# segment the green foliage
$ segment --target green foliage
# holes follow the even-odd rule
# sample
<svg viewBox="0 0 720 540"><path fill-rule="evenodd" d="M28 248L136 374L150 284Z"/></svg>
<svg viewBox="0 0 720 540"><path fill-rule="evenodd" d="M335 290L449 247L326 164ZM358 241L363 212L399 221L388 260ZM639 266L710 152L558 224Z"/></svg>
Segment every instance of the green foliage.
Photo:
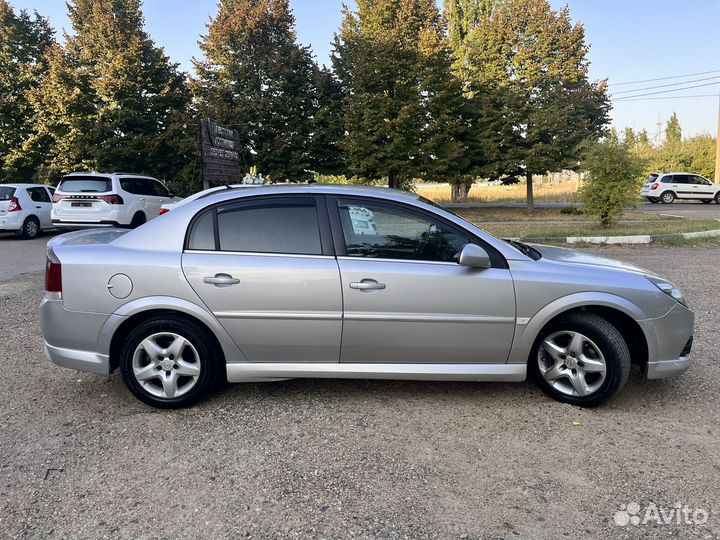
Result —
<svg viewBox="0 0 720 540"><path fill-rule="evenodd" d="M504 150L499 152L495 167L500 173L516 176L525 175L528 180L528 204L532 206L532 175L577 168L583 145L601 134L608 119L609 104L605 82L591 83L588 79L587 49L583 26L573 25L567 8L555 12L546 0L506 0L467 36L467 67L471 82L497 95L496 101L505 102L503 122L512 128L497 131L495 137L488 139Z"/></svg>
<svg viewBox="0 0 720 540"><path fill-rule="evenodd" d="M256 164L271 181L296 181L309 177L316 165L337 170L337 165L328 154L334 142L323 139L326 133L316 133L314 128L321 125L336 130L334 91L334 81L327 72L319 73L309 49L296 43L295 22L287 0L221 0L216 18L210 23L207 35L199 42L206 59L195 62L198 77L193 86L200 112L240 131L242 164L246 168ZM320 164L313 160L313 151L319 156ZM320 116L313 120L316 111Z"/></svg>
<svg viewBox="0 0 720 540"><path fill-rule="evenodd" d="M587 172L586 182L582 189L581 196L584 206L584 213L594 217L602 227L610 227L616 222L622 214L625 207L633 204L637 199L637 195L643 180L643 162L635 155L631 151L627 144L615 139L608 138L593 144L588 151L582 165L582 169Z"/></svg>
<svg viewBox="0 0 720 540"><path fill-rule="evenodd" d="M671 144L679 144L682 139L682 131L679 120L676 113L674 111L666 126L665 132L666 138L666 143Z"/></svg>
<svg viewBox="0 0 720 540"><path fill-rule="evenodd" d="M64 46L52 46L47 53L48 72L30 98L36 114L37 133L26 142L24 150L30 156L39 156L35 177L55 180L61 174L76 170L126 170L153 174L161 178L177 178L193 159L184 136L186 119L184 112L189 99L183 75L146 34L139 0L78 0L67 5L75 33L66 37Z"/></svg>
<svg viewBox="0 0 720 540"><path fill-rule="evenodd" d="M29 98L30 93L36 88L46 69L45 52L54 42L53 32L46 18L39 16L36 12L32 18L25 10L16 15L7 0L0 0L0 181L27 181L33 176L34 164L28 159L23 150L24 143L36 133L33 110Z"/></svg>

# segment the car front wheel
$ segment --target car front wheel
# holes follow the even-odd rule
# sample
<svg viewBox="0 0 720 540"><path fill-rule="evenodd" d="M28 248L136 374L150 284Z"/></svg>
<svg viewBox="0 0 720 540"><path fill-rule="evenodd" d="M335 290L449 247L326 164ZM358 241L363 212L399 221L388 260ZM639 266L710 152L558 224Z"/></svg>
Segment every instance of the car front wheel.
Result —
<svg viewBox="0 0 720 540"><path fill-rule="evenodd" d="M207 396L218 384L224 366L213 342L204 332L180 317L168 317L161 319L146 321L130 332L123 345L120 358L120 368L123 379L129 390L139 399L149 405L159 408L179 408L188 406Z"/></svg>
<svg viewBox="0 0 720 540"><path fill-rule="evenodd" d="M631 360L627 345L619 331L605 319L591 313L577 312L562 317L548 324L538 338L534 347L529 361L531 373L545 393L557 400L581 407L592 407L601 405L616 395L624 385L629 375Z"/></svg>

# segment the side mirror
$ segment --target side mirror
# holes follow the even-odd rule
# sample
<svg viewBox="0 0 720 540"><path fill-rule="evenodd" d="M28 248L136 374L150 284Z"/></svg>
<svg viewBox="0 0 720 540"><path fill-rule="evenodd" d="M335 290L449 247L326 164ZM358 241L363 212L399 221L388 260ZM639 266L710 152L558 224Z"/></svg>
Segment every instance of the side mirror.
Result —
<svg viewBox="0 0 720 540"><path fill-rule="evenodd" d="M458 262L460 265L472 268L491 268L491 263L490 258L486 250L479 246L474 244L466 244L461 251Z"/></svg>

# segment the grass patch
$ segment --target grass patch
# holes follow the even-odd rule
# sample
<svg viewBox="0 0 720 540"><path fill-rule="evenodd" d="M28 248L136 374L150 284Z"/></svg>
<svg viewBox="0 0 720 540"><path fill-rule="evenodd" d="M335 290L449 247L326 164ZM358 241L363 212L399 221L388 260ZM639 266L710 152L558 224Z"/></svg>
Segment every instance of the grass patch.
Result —
<svg viewBox="0 0 720 540"><path fill-rule="evenodd" d="M677 247L681 246L688 247L720 247L720 237L705 237L701 238L695 238L691 239L679 238L667 238L658 240L657 243L664 246L671 247Z"/></svg>
<svg viewBox="0 0 720 540"><path fill-rule="evenodd" d="M495 236L506 237L546 237L659 235L720 229L720 221L712 219L689 219L638 212L626 212L618 223L609 228L604 228L583 214L567 214L558 209L536 209L532 214L523 209L487 208L489 209L459 209L456 213L467 220L480 226Z"/></svg>
<svg viewBox="0 0 720 540"><path fill-rule="evenodd" d="M493 202L526 202L526 184L520 184L506 186L498 185L490 186L483 184L475 184L471 188L467 202L476 202L480 203ZM578 187L578 182L567 182L545 183L539 182L533 184L534 192L534 198L536 202L577 202L579 198L577 193ZM430 185L420 184L415 186L415 193L441 204L451 202L451 187L447 184Z"/></svg>

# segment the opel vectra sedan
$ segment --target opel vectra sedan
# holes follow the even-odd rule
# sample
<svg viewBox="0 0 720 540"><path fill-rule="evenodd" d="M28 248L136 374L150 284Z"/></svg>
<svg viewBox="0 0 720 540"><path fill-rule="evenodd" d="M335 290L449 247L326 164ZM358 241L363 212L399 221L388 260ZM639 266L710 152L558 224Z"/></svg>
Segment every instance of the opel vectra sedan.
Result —
<svg viewBox="0 0 720 540"><path fill-rule="evenodd" d="M218 192L179 207L137 229L80 231L59 236L49 242L45 296L40 309L46 356L58 366L108 375L118 368L128 389L144 403L161 408L184 407L209 394L221 382L272 381L302 377L493 381L524 381L529 371L549 397L580 406L598 406L623 388L633 362L651 379L678 375L688 368L695 319L676 285L634 265L571 250L500 240L459 217L415 195L386 189L312 185L308 186L271 186Z"/></svg>

